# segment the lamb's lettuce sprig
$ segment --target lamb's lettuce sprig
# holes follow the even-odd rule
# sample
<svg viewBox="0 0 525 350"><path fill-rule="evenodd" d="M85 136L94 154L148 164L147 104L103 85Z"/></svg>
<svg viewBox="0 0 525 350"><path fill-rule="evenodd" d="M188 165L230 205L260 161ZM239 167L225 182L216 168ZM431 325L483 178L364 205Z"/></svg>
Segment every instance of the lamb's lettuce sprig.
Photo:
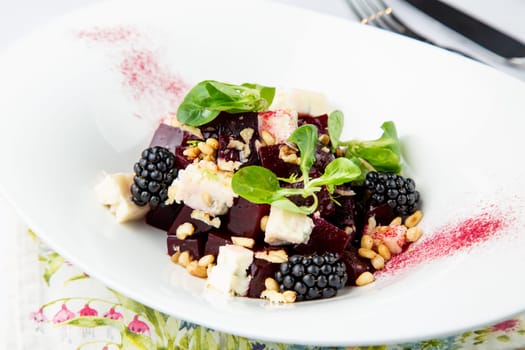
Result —
<svg viewBox="0 0 525 350"><path fill-rule="evenodd" d="M249 83L238 85L231 84L210 80L205 80L194 86L187 94L177 110L177 118L181 123L192 126L201 126L213 120L223 111L228 112L232 114L246 112L258 112L266 110L272 102L275 94L275 88Z"/></svg>

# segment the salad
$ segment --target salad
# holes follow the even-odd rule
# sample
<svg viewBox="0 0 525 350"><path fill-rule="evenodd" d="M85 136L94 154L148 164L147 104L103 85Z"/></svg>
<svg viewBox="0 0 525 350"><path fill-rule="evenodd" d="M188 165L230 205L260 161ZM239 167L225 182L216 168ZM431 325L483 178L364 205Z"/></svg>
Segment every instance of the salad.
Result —
<svg viewBox="0 0 525 350"><path fill-rule="evenodd" d="M249 83L238 85L210 80L199 82L190 90L174 115L159 124L150 143L133 166L133 173L106 174L96 188L99 201L108 207L119 222L144 219L150 225L167 232L167 252L173 262L185 268L191 275L206 279L206 287L232 295L266 299L280 303L334 297L344 286L364 286L374 281L374 273L384 268L393 255L402 253L423 234L418 225L422 217L419 195L413 180L402 176L402 160L396 126L389 120L381 125L382 135L376 140L341 140L345 117L340 110L328 111L326 98L319 94L299 90L279 91L274 88Z"/></svg>

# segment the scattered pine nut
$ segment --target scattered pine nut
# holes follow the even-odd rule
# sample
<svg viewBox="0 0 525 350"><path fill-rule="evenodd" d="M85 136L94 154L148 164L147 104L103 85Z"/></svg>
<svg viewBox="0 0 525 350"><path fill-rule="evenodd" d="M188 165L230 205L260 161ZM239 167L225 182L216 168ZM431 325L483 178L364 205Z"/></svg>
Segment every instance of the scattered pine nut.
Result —
<svg viewBox="0 0 525 350"><path fill-rule="evenodd" d="M377 255L377 253L370 249L366 248L359 248L358 251L358 255L365 258L372 259Z"/></svg>
<svg viewBox="0 0 525 350"><path fill-rule="evenodd" d="M285 303L285 300L283 294L277 291L273 290L264 290L263 292L262 290L260 297L268 300L272 303Z"/></svg>
<svg viewBox="0 0 525 350"><path fill-rule="evenodd" d="M206 144L212 148L214 150L218 150L219 148L219 143L217 139L213 138L209 138L206 140Z"/></svg>
<svg viewBox="0 0 525 350"><path fill-rule="evenodd" d="M197 261L194 260L189 263L186 267L186 269L191 275L202 278L207 278L207 268L203 266L200 266Z"/></svg>
<svg viewBox="0 0 525 350"><path fill-rule="evenodd" d="M319 142L321 142L324 146L325 144L325 146L329 144L330 140L330 138L328 134L321 134L319 137Z"/></svg>
<svg viewBox="0 0 525 350"><path fill-rule="evenodd" d="M176 234L177 238L183 240L190 236L194 234L195 229L193 225L189 222L185 222L177 227L176 232Z"/></svg>
<svg viewBox="0 0 525 350"><path fill-rule="evenodd" d="M235 236L231 236L232 243L235 245L244 247L249 248L253 248L254 244L255 244L255 240L251 238L245 237Z"/></svg>
<svg viewBox="0 0 525 350"><path fill-rule="evenodd" d="M404 221L405 226L409 228L414 227L421 221L423 214L421 210L418 210L416 211L405 219L405 223Z"/></svg>
<svg viewBox="0 0 525 350"><path fill-rule="evenodd" d="M390 222L389 226L396 226L401 225L402 221L402 218L399 216L395 218Z"/></svg>
<svg viewBox="0 0 525 350"><path fill-rule="evenodd" d="M375 257L371 259L371 263L373 267L377 270L383 269L385 265L385 259L380 255L376 255Z"/></svg>
<svg viewBox="0 0 525 350"><path fill-rule="evenodd" d="M267 130L263 130L261 133L261 137L265 145L269 145L267 146L274 145L275 143L275 139L273 135L269 132Z"/></svg>
<svg viewBox="0 0 525 350"><path fill-rule="evenodd" d="M210 155L214 154L214 150L211 146L204 142L199 142L197 145L197 146L201 153L205 154L206 155Z"/></svg>
<svg viewBox="0 0 525 350"><path fill-rule="evenodd" d="M387 261L391 258L391 253L388 247L384 244L380 244L379 246L378 244L377 250L380 256L383 257L384 260Z"/></svg>
<svg viewBox="0 0 525 350"><path fill-rule="evenodd" d="M189 251L185 251L181 253L180 254L178 260L179 265L184 266L182 267L187 267L192 260L191 256Z"/></svg>
<svg viewBox="0 0 525 350"><path fill-rule="evenodd" d="M278 291L279 289L279 288L278 284L276 280L270 277L267 277L265 280L265 287L267 290L271 290Z"/></svg>
<svg viewBox="0 0 525 350"><path fill-rule="evenodd" d="M295 291L287 290L282 293L285 301L287 303L292 303L296 301L296 297L297 295Z"/></svg>
<svg viewBox="0 0 525 350"><path fill-rule="evenodd" d="M362 273L361 273L357 279L356 278L355 284L358 286L363 286L371 283L375 280L374 276L371 272L367 271Z"/></svg>
<svg viewBox="0 0 525 350"><path fill-rule="evenodd" d="M373 240L371 236L366 234L364 234L361 239L361 248L369 249L371 250L373 246Z"/></svg>
<svg viewBox="0 0 525 350"><path fill-rule="evenodd" d="M207 255L205 255L199 259L198 264L199 266L203 267L207 267L214 262L215 258L213 255L209 254Z"/></svg>
<svg viewBox="0 0 525 350"><path fill-rule="evenodd" d="M423 232L422 231L418 226L416 226L408 229L406 233L406 237L409 242L414 242L420 239L422 235Z"/></svg>
<svg viewBox="0 0 525 350"><path fill-rule="evenodd" d="M180 251L176 251L170 258L173 263L178 263L179 257L181 253Z"/></svg>
<svg viewBox="0 0 525 350"><path fill-rule="evenodd" d="M261 231L265 232L266 231L266 227L269 217L270 216L266 215L262 217L260 221L260 227Z"/></svg>

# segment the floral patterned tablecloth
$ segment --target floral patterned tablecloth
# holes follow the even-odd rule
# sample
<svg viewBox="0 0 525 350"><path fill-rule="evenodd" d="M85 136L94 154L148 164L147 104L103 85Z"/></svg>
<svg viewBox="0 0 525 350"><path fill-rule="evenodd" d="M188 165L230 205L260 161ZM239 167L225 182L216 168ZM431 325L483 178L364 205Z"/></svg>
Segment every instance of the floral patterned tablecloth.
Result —
<svg viewBox="0 0 525 350"><path fill-rule="evenodd" d="M14 330L8 332L8 349L97 349L101 350L126 349L278 349L286 350L325 349L321 347L266 342L223 333L163 314L106 287L101 283L78 269L48 247L31 231L27 230L28 234L18 234L16 260L17 277L10 284L10 309L11 325L15 325ZM472 349L525 349L525 314L485 328L474 330L446 338L422 340L414 343L368 347L353 346L332 349Z"/></svg>

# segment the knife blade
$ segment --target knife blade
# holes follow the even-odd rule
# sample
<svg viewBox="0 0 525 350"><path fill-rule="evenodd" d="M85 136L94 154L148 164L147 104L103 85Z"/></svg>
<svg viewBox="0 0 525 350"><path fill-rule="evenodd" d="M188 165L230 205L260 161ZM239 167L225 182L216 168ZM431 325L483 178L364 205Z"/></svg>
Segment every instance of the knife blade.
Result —
<svg viewBox="0 0 525 350"><path fill-rule="evenodd" d="M407 0L405 1L419 10L472 41L506 59L513 59L525 57L525 44L485 23L445 3L438 0Z"/></svg>

